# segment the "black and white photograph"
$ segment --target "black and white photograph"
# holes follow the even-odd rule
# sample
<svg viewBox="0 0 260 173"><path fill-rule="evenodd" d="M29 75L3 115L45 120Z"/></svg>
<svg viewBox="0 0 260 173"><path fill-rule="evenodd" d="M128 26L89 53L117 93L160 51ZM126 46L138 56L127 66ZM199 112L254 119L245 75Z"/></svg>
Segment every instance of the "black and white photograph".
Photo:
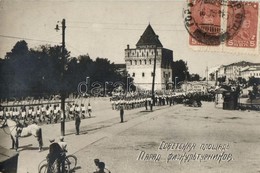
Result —
<svg viewBox="0 0 260 173"><path fill-rule="evenodd" d="M260 173L260 29L260 0L255 0L0 0L0 173L174 173Z"/></svg>

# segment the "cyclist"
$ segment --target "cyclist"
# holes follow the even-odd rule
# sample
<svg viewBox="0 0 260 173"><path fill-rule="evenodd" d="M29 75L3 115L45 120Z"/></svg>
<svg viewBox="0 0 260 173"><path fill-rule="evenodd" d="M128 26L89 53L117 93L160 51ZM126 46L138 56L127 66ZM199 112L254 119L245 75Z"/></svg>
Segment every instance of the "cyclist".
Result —
<svg viewBox="0 0 260 173"><path fill-rule="evenodd" d="M67 144L64 140L64 136L60 136L60 142L58 144L60 145L61 149L61 153L62 167L62 172L64 172L64 168L65 164L64 166L64 161L66 157L67 148Z"/></svg>
<svg viewBox="0 0 260 173"><path fill-rule="evenodd" d="M55 139L51 139L49 140L51 143L49 147L49 153L47 157L48 161L48 171L46 172L51 173L51 168L52 166L55 162L57 159L57 172L60 173L60 165L62 157L61 156L63 152L59 144L55 142Z"/></svg>

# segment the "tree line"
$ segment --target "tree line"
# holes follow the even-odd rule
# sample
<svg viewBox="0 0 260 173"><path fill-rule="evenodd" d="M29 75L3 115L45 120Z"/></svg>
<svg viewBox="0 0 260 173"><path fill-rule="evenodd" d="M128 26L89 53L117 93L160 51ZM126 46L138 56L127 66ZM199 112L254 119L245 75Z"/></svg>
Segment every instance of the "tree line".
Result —
<svg viewBox="0 0 260 173"><path fill-rule="evenodd" d="M65 49L65 58L67 62L65 66L62 60L62 50L61 46L40 45L39 47L29 49L27 42L23 40L16 43L11 51L6 53L5 59L0 59L0 93L1 98L24 97L30 96L37 97L41 97L54 94L59 94L62 89L69 93L77 92L77 88L79 83L86 80L87 76L92 81L98 81L101 83L105 83L105 81L112 81L110 82L120 81L124 82L127 77L119 73L114 63L111 63L107 58L97 58L93 60L87 55L81 55L77 57L71 57L69 51ZM62 81L62 74L64 79Z"/></svg>
<svg viewBox="0 0 260 173"><path fill-rule="evenodd" d="M99 82L100 88L104 88L106 82L115 83L117 82L125 84L133 82L133 79L128 79L126 70L120 73L119 70L115 64L110 62L107 58L101 58L97 57L95 60L91 59L89 55L81 55L77 57L71 57L70 52L65 48L65 57L66 61L65 66L62 57L62 47L58 45L53 46L47 45L41 45L37 47L29 49L27 42L23 40L16 43L10 52L7 52L4 58L0 58L0 98L25 97L29 96L36 97L41 97L59 94L63 90L68 94L77 92L78 86L82 81L86 81L86 77L89 79L88 83ZM179 60L172 63L173 74L172 79L178 78L178 82L186 80L194 81L195 80L200 80L199 75L189 73L187 65L183 60ZM112 91L113 87L114 86L108 85L106 87L107 91ZM135 90L135 86L131 84L131 91ZM90 84L88 89L92 89Z"/></svg>

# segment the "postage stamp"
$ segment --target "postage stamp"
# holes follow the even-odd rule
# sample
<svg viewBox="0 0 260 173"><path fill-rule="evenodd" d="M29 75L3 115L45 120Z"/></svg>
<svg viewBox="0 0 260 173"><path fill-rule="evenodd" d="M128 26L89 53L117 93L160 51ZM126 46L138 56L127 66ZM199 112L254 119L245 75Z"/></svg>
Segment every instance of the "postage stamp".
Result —
<svg viewBox="0 0 260 173"><path fill-rule="evenodd" d="M258 37L259 27L259 6L258 2L231 1L225 0L189 0L186 6L183 10L184 22L185 27L189 34L189 44L191 48L195 50L210 51L237 52L259 54L258 49L259 41Z"/></svg>
<svg viewBox="0 0 260 173"><path fill-rule="evenodd" d="M257 34L258 22L258 3L254 2L243 2L244 9L245 13L242 25L240 29L236 35L225 43L229 47L239 47L252 48L256 48L257 44L257 38L258 32ZM228 9L228 13L231 13L231 9Z"/></svg>

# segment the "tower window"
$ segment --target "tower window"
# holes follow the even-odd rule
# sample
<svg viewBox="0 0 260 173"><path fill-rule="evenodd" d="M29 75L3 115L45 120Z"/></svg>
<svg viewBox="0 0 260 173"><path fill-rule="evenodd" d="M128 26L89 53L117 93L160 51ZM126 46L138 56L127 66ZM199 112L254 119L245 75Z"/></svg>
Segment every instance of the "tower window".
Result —
<svg viewBox="0 0 260 173"><path fill-rule="evenodd" d="M153 64L151 62L151 59L149 59L149 64Z"/></svg>
<svg viewBox="0 0 260 173"><path fill-rule="evenodd" d="M135 73L134 74L133 72L132 77L135 77Z"/></svg>
<svg viewBox="0 0 260 173"><path fill-rule="evenodd" d="M153 72L151 72L151 76L153 77Z"/></svg>
<svg viewBox="0 0 260 173"><path fill-rule="evenodd" d="M135 59L135 65L137 65L137 61Z"/></svg>
<svg viewBox="0 0 260 173"><path fill-rule="evenodd" d="M145 59L144 61L145 65L147 62Z"/></svg>
<svg viewBox="0 0 260 173"><path fill-rule="evenodd" d="M148 50L147 52L147 57L148 55Z"/></svg>
<svg viewBox="0 0 260 173"><path fill-rule="evenodd" d="M143 71L142 76L143 77L145 77L145 73Z"/></svg>
<svg viewBox="0 0 260 173"><path fill-rule="evenodd" d="M132 65L132 60L130 60L130 65Z"/></svg>
<svg viewBox="0 0 260 173"><path fill-rule="evenodd" d="M142 60L140 60L140 66L142 64Z"/></svg>

